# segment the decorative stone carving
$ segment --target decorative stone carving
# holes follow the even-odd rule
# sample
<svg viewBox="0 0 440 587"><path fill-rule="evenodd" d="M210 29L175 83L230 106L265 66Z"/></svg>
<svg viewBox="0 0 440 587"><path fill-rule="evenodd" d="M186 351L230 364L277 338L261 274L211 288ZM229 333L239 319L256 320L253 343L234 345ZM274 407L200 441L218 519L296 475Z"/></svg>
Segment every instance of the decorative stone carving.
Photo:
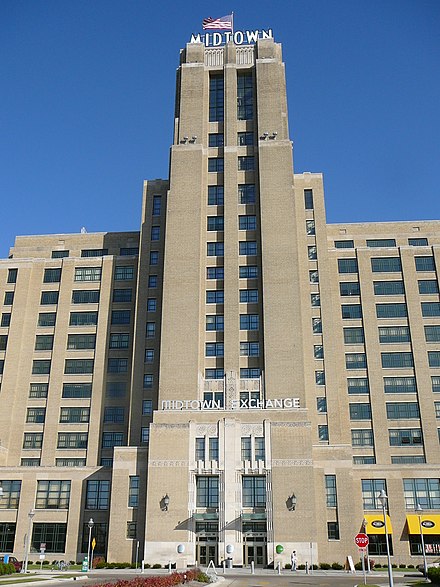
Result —
<svg viewBox="0 0 440 587"><path fill-rule="evenodd" d="M232 410L232 401L238 399L237 392L237 373L233 371L228 371L226 375L225 403L226 410Z"/></svg>
<svg viewBox="0 0 440 587"><path fill-rule="evenodd" d="M272 467L285 467L306 466L313 466L313 462L312 459L272 459Z"/></svg>

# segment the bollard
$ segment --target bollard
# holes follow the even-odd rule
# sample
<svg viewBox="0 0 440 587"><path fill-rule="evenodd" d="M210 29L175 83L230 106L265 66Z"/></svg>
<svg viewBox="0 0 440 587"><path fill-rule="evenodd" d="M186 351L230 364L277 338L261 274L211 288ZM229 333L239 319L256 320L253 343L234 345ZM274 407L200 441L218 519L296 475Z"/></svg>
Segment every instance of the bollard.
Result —
<svg viewBox="0 0 440 587"><path fill-rule="evenodd" d="M277 566L277 574L280 575L281 575L281 565L280 561L278 561Z"/></svg>
<svg viewBox="0 0 440 587"><path fill-rule="evenodd" d="M171 573L171 561L169 561L168 566L168 571L170 575Z"/></svg>
<svg viewBox="0 0 440 587"><path fill-rule="evenodd" d="M225 561L225 560L222 561L223 573L225 573L226 566Z"/></svg>
<svg viewBox="0 0 440 587"><path fill-rule="evenodd" d="M309 566L307 561L306 560L305 567L305 573L308 574L309 574Z"/></svg>
<svg viewBox="0 0 440 587"><path fill-rule="evenodd" d="M143 559L141 562L141 573L144 573L145 563L145 562Z"/></svg>
<svg viewBox="0 0 440 587"><path fill-rule="evenodd" d="M255 573L254 568L254 561L251 561L251 574L254 574Z"/></svg>

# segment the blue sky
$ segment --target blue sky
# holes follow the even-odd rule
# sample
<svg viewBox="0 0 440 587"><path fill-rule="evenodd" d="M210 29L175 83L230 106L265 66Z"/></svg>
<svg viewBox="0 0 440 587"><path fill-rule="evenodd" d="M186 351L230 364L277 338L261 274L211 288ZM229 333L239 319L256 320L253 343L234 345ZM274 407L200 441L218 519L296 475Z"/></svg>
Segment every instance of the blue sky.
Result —
<svg viewBox="0 0 440 587"><path fill-rule="evenodd" d="M175 76L180 50L194 33L201 32L201 20L207 16L219 17L234 11L236 29L273 28L275 39L282 43L287 75L291 138L294 142L295 171L324 172L328 222L341 222L440 219L439 181L440 157L440 4L439 0L240 0L234 3L172 0L160 3L143 0L1 0L0 5L0 189L2 208L0 219L0 257L6 257L16 235L79 232L84 225L89 232L139 230L143 179L166 178L172 137Z"/></svg>

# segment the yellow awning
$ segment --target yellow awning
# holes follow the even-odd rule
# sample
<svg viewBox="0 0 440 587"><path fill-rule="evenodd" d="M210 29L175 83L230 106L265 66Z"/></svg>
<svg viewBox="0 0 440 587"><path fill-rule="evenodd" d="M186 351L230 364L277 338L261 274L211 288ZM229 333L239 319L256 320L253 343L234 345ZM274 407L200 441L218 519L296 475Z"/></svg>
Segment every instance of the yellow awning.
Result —
<svg viewBox="0 0 440 587"><path fill-rule="evenodd" d="M364 514L364 518L366 521L366 534L385 534L385 528L383 514L379 513L375 514ZM392 527L390 518L387 513L386 517L387 523L387 530L389 534L392 534Z"/></svg>
<svg viewBox="0 0 440 587"><path fill-rule="evenodd" d="M440 514L422 514L420 518L422 529L423 534L433 534L440 535ZM419 515L415 514L408 514L406 517L408 529L408 533L412 535L420 535L420 528Z"/></svg>

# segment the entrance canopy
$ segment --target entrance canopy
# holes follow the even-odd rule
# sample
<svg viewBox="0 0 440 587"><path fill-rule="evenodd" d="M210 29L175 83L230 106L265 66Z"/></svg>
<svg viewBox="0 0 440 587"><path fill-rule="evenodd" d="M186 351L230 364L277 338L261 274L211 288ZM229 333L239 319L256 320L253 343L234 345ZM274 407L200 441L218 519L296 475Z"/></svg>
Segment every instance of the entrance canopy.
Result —
<svg viewBox="0 0 440 587"><path fill-rule="evenodd" d="M385 534L385 526L384 521L383 514L378 513L376 514L364 514L364 518L366 521L366 529L365 527L366 534ZM390 518L387 513L386 518L387 528L388 534L392 534L392 526Z"/></svg>
<svg viewBox="0 0 440 587"><path fill-rule="evenodd" d="M422 530L423 534L431 534L440 535L440 514L424 514L420 516ZM421 532L420 527L419 519L419 515L415 514L408 514L406 518L408 529L408 534L413 535L420 535Z"/></svg>

